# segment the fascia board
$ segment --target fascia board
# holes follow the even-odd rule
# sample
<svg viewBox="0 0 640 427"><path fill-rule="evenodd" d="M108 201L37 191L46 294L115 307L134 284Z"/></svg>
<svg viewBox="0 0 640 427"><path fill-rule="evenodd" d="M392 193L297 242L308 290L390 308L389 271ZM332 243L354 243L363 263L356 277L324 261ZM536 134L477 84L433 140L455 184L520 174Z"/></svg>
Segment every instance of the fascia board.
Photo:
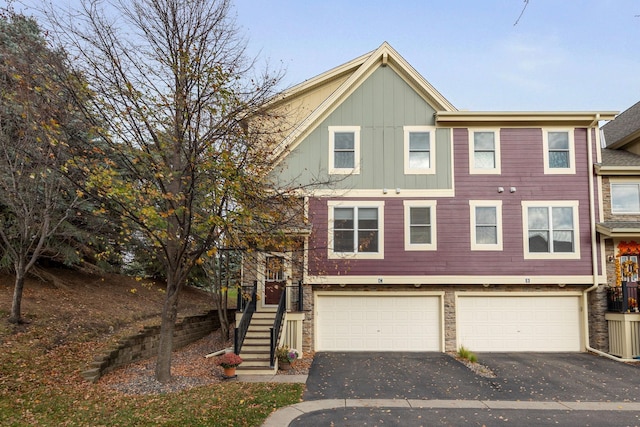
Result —
<svg viewBox="0 0 640 427"><path fill-rule="evenodd" d="M595 121L612 119L618 113L611 111L586 111L582 112L568 111L478 111L473 112L465 111L438 111L436 114L436 123L438 126L465 127L471 125L487 125L524 126L556 125L591 126Z"/></svg>
<svg viewBox="0 0 640 427"><path fill-rule="evenodd" d="M624 176L626 175L631 176L640 175L640 166L609 166L599 165L595 164L594 167L595 172L597 175L606 176L611 175L620 176Z"/></svg>

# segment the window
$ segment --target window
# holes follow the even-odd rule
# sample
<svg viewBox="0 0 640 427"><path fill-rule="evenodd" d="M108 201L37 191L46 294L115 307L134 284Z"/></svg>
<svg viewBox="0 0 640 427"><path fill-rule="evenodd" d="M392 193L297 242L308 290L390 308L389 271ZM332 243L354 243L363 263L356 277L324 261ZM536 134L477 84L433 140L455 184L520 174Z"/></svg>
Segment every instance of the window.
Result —
<svg viewBox="0 0 640 427"><path fill-rule="evenodd" d="M544 130L543 134L544 158L544 169L546 174L571 174L575 173L575 157L573 131L565 130Z"/></svg>
<svg viewBox="0 0 640 427"><path fill-rule="evenodd" d="M420 126L404 126L404 150L405 152L404 165L405 174L435 174L435 151L434 130L432 127Z"/></svg>
<svg viewBox="0 0 640 427"><path fill-rule="evenodd" d="M471 245L471 250L503 250L502 237L502 201L470 201Z"/></svg>
<svg viewBox="0 0 640 427"><path fill-rule="evenodd" d="M404 201L405 223L405 250L436 250L436 201L412 201Z"/></svg>
<svg viewBox="0 0 640 427"><path fill-rule="evenodd" d="M329 258L336 258L348 256L366 259L379 259L383 257L383 210L384 202L375 201L369 202L360 202L356 204L352 202L330 201L329 206Z"/></svg>
<svg viewBox="0 0 640 427"><path fill-rule="evenodd" d="M265 274L266 278L266 281L284 281L284 258L280 256L266 256L266 270Z"/></svg>
<svg viewBox="0 0 640 427"><path fill-rule="evenodd" d="M469 129L469 151L470 155L469 162L469 170L471 174L501 174L500 145L500 138L499 130L477 130Z"/></svg>
<svg viewBox="0 0 640 427"><path fill-rule="evenodd" d="M611 205L612 213L619 214L633 213L635 214L640 213L640 183L611 183Z"/></svg>
<svg viewBox="0 0 640 427"><path fill-rule="evenodd" d="M576 228L579 224L578 217L578 202L522 202L525 233L524 237L525 245L525 258L556 258L575 259L579 258L579 234Z"/></svg>
<svg viewBox="0 0 640 427"><path fill-rule="evenodd" d="M356 126L329 126L329 173L336 174L358 174L360 169L360 127Z"/></svg>

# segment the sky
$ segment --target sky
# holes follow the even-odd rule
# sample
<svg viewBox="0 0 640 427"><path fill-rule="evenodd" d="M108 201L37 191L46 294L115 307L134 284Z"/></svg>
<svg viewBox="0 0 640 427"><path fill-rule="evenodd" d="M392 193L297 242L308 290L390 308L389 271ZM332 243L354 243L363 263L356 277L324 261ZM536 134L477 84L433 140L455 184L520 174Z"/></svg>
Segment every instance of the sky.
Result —
<svg viewBox="0 0 640 427"><path fill-rule="evenodd" d="M556 111L621 111L640 101L640 1L634 0L531 0L526 4L521 0L370 0L366 1L332 0L236 0L237 22L249 39L250 52L268 59L273 66L281 62L287 72L283 82L289 85L299 83L375 49L386 41L458 109L476 111Z"/></svg>
<svg viewBox="0 0 640 427"><path fill-rule="evenodd" d="M297 84L376 49L386 41L458 109L474 111L622 111L640 101L640 0L528 0L449 0L234 0L236 23L248 40L248 53L273 66L285 68L282 88ZM76 0L53 0L62 3L72 3Z"/></svg>

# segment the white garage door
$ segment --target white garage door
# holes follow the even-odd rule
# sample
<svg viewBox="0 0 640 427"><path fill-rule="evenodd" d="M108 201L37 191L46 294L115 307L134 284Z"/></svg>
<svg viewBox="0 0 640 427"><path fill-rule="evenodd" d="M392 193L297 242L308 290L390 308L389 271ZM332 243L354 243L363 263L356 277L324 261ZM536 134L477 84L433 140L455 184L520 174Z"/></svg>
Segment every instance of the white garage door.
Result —
<svg viewBox="0 0 640 427"><path fill-rule="evenodd" d="M440 297L419 295L409 296L397 296L373 295L364 292L362 295L319 295L317 299L316 313L317 349L321 351L441 351L441 332Z"/></svg>
<svg viewBox="0 0 640 427"><path fill-rule="evenodd" d="M497 352L508 351L580 351L580 325L579 296L460 296L457 303L458 346L462 345L473 351Z"/></svg>

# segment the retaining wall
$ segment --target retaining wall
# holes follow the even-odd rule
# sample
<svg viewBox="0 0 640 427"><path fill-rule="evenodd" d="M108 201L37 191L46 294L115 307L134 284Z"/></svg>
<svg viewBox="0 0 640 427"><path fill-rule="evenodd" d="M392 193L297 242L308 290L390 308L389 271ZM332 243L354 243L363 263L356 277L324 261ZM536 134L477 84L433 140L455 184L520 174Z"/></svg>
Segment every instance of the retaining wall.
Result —
<svg viewBox="0 0 640 427"><path fill-rule="evenodd" d="M159 341L160 325L156 326L146 326L136 335L122 339L115 348L95 357L88 370L82 372L82 377L91 382L95 382L103 375L121 366L137 361L157 356L157 349ZM173 345L174 350L183 347L204 337L221 326L216 311L212 311L205 314L195 316L185 317L175 325ZM228 314L228 319L234 319L236 309L229 309Z"/></svg>

